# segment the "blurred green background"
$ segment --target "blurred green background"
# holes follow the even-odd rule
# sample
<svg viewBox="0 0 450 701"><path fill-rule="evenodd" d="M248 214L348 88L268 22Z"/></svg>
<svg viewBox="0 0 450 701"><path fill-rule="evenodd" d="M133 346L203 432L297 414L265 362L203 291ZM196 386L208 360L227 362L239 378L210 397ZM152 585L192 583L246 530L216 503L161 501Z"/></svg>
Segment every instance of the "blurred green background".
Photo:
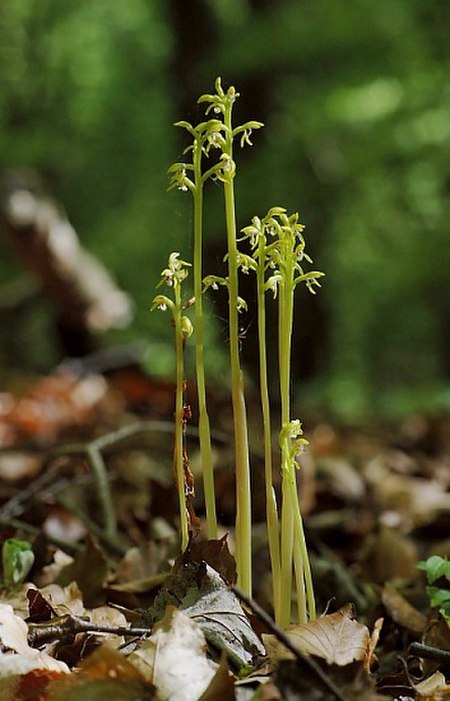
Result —
<svg viewBox="0 0 450 701"><path fill-rule="evenodd" d="M450 342L449 246L450 134L450 4L444 0L244 0L8 0L0 4L0 170L25 166L38 170L63 205L83 244L102 260L136 302L134 325L110 341L142 339L150 342L148 368L157 374L165 370L160 345L172 336L167 317L148 313L155 284L171 250L190 258L192 216L189 194L167 190L167 167L182 154L184 134L171 125L178 119L201 119L196 97L212 90L216 75L242 93L236 108L236 120L259 119L267 126L254 136L254 147L238 154L237 206L240 227L275 204L302 213L308 247L317 267L328 275L316 299L299 293L294 354L295 378L304 403L350 415L450 407ZM224 251L220 188L211 187L207 218L206 273L216 272ZM27 333L33 367L48 369L57 359L45 340L46 311L37 309ZM219 303L212 309L219 330L211 329L209 367L216 370L224 343L222 313ZM1 234L0 283L6 283L19 274L19 267ZM243 354L250 364L256 325L250 312Z"/></svg>

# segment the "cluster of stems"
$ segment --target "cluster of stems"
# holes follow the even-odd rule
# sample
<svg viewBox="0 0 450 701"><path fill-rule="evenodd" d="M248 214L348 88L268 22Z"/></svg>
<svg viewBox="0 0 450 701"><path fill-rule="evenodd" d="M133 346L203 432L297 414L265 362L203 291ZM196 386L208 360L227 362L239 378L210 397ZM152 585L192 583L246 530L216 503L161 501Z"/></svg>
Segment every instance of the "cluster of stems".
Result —
<svg viewBox="0 0 450 701"><path fill-rule="evenodd" d="M243 228L244 237L249 239L253 256L240 254L240 266L243 271L254 270L257 277L257 290L259 345L260 391L264 436L266 502L266 517L272 574L274 607L276 620L283 627L290 622L292 578L295 573L298 616L301 623L315 616L315 604L308 553L305 541L297 489L296 470L299 466L298 459L307 442L303 437L300 421L291 417L290 396L291 356L295 287L304 281L313 294L323 273L316 271L303 272L301 261L313 262L305 252L305 243L302 233L304 226L298 222L298 213L288 216L282 207L273 207L264 218L254 217L250 226ZM271 407L267 375L265 293L270 290L278 300L278 332L279 388L281 411L279 442L282 481L281 520L273 484Z"/></svg>
<svg viewBox="0 0 450 701"><path fill-rule="evenodd" d="M204 362L203 311L202 294L207 287L225 286L228 292L231 393L234 422L236 485L236 557L239 587L250 597L252 592L251 507L251 487L247 419L240 356L239 314L248 307L239 294L239 272L253 270L257 276L260 388L264 435L267 528L272 572L274 606L277 622L284 626L290 622L292 581L295 576L299 617L301 622L315 615L312 581L299 504L296 478L297 456L307 442L303 437L300 421L291 419L290 400L291 345L295 287L304 281L312 293L322 274L317 271L303 272L301 260L311 261L304 251L305 244L297 214L288 216L283 208L273 207L263 219L255 217L242 234L250 240L251 256L238 249L234 184L236 169L233 152L234 140L239 137L241 147L249 143L252 131L264 125L253 120L234 128L232 121L233 107L238 94L232 86L225 92L217 78L214 94L203 95L198 102L206 105L205 120L196 126L184 121L176 123L190 134L192 142L183 153L191 158L174 164L169 170L172 187L191 192L194 204L194 279L196 374L199 408L199 428L208 534L209 539L217 537L217 528L210 428L207 407ZM226 277L211 275L203 278L202 260L203 194L205 183L211 179L223 182L228 272ZM266 337L266 293L270 289L278 299L279 390L281 407L279 438L282 481L280 517L273 481L272 415L267 372ZM184 330L180 286L187 273L186 263L178 260L178 254L172 254L162 279L174 289L174 301L160 295L154 299L154 307L171 309L174 321L177 349L177 383L176 428L180 426L178 412L182 412L183 399L179 384L183 384L183 346L189 334ZM175 469L180 497L180 512L183 547L187 541L187 526L182 465L182 436L175 436ZM219 151L212 165L208 160L212 151Z"/></svg>

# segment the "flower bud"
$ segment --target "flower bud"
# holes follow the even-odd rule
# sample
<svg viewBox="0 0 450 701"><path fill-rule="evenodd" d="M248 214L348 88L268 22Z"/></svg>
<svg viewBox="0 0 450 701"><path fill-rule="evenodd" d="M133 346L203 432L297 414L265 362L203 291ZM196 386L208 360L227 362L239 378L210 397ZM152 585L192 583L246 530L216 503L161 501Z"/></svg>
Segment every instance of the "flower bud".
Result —
<svg viewBox="0 0 450 701"><path fill-rule="evenodd" d="M182 316L181 321L181 331L184 342L185 341L192 335L193 331L193 327L192 323L188 317L186 316Z"/></svg>

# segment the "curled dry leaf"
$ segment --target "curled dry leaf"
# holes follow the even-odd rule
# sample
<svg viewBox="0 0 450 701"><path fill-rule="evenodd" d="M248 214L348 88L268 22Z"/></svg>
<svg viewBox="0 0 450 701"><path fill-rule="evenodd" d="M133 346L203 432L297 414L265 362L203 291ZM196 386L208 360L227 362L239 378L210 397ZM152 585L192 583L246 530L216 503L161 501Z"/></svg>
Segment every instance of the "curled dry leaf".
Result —
<svg viewBox="0 0 450 701"><path fill-rule="evenodd" d="M14 676L21 676L29 673L34 670L49 670L53 672L68 673L69 670L65 663L56 660L48 655L29 646L27 640L28 626L21 618L15 615L11 606L7 604L0 604L0 680Z"/></svg>
<svg viewBox="0 0 450 701"><path fill-rule="evenodd" d="M335 613L326 615L309 623L289 627L286 632L290 640L301 652L325 659L328 664L334 664L344 666L354 661L363 661L368 653L371 638L368 628L354 620L354 605L348 604ZM263 638L269 657L273 660L294 658L273 635L264 635Z"/></svg>
<svg viewBox="0 0 450 701"><path fill-rule="evenodd" d="M204 562L187 562L184 566L181 560L156 597L150 613L152 621L161 618L168 604L176 605L199 625L209 643L218 649L225 651L230 661L239 669L247 665L253 665L256 658L265 654L264 648L252 627L236 596L225 583L223 579L214 569Z"/></svg>
<svg viewBox="0 0 450 701"><path fill-rule="evenodd" d="M236 701L236 697L234 679L229 670L227 659L225 654L222 654L219 666L210 684L200 698L199 701Z"/></svg>
<svg viewBox="0 0 450 701"><path fill-rule="evenodd" d="M368 675L370 673L374 659L376 659L375 654L375 649L378 643L382 627L384 622L384 618L380 618L375 621L374 628L371 635L364 659L364 668Z"/></svg>
<svg viewBox="0 0 450 701"><path fill-rule="evenodd" d="M196 562L205 562L217 572L224 580L228 584L235 584L237 579L235 558L231 555L228 545L228 533L221 538L200 542L193 542L190 546L186 554L189 561Z"/></svg>
<svg viewBox="0 0 450 701"><path fill-rule="evenodd" d="M445 676L441 672L437 671L434 674L414 686L416 693L416 701L442 701L450 698L450 685L447 684Z"/></svg>
<svg viewBox="0 0 450 701"><path fill-rule="evenodd" d="M207 688L215 675L218 666L206 658L206 641L201 629L190 617L173 606L168 606L165 617L157 624L151 637L140 645L139 649L132 653L128 659L158 690L158 698L170 701L197 701Z"/></svg>

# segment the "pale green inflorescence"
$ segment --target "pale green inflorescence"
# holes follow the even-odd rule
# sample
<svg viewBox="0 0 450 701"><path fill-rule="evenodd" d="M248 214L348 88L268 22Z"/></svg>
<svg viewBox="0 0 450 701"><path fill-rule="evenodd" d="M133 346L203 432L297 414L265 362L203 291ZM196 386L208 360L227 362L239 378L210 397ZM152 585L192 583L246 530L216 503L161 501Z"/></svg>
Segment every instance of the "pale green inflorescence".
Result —
<svg viewBox="0 0 450 701"><path fill-rule="evenodd" d="M180 259L178 252L172 252L169 257L167 267L162 271L159 286L164 284L173 290L173 298L162 294L157 295L152 301L152 310L157 309L164 311L169 309L171 313L175 332L176 372L175 423L174 470L177 486L180 517L181 545L183 550L187 547L189 540L189 533L190 529L188 507L186 500L187 492L185 481L183 453L184 411L184 385L185 381L184 368L184 345L193 332L193 326L190 320L183 312L186 305L183 305L181 291L182 284L189 274L190 263Z"/></svg>
<svg viewBox="0 0 450 701"><path fill-rule="evenodd" d="M239 313L247 309L247 304L239 294L239 273L255 272L257 280L260 388L264 435L267 528L272 571L275 616L279 624L285 626L290 622L292 578L295 574L299 620L303 622L316 615L308 551L305 542L295 474L299 464L299 457L307 444L300 421L291 417L290 402L291 346L295 289L303 281L310 292L315 293L323 273L316 270L305 271L303 265L312 261L305 251L304 228L297 213L289 215L283 207L272 207L264 218L256 217L241 231L250 244L251 255L239 250L236 223L234 184L236 169L233 151L234 139L239 138L240 146L251 145L251 132L263 126L260 122L250 121L235 128L232 123L233 105L239 95L232 86L226 92L217 78L215 93L201 96L198 103L206 105L205 114L213 117L194 126L186 121L177 122L193 139L183 153L187 161L174 163L169 170L171 188L192 192L194 202L194 284L197 387L199 398L199 428L209 537L215 537L217 527L209 420L206 408L205 373L203 355L203 310L202 295L207 288L226 287L229 301L229 320L231 387L234 421L236 470L236 554L239 586L251 596L251 494L247 423L242 372L240 362ZM228 251L226 257L229 273L223 277L212 274L203 278L202 253L203 191L208 179L223 182ZM272 422L267 371L265 295L269 290L278 304L279 389L281 402L281 417L278 435L282 484L280 518L272 477ZM183 382L182 349L187 338L192 332L192 323L182 312L180 285L187 275L189 265L173 252L161 280L174 289L174 299L159 294L153 301L153 308L170 309L174 320L177 348L177 406L180 411L182 396L178 391ZM182 525L182 545L186 545L187 531L183 514L184 500L180 497L180 513ZM219 150L219 156L208 168L208 159L212 151ZM177 473L180 495L184 487L180 469ZM177 444L178 418L176 432L176 457Z"/></svg>
<svg viewBox="0 0 450 701"><path fill-rule="evenodd" d="M299 420L290 417L290 372L294 290L303 281L313 294L323 273L317 271L304 272L301 262L313 263L305 251L304 225L300 223L298 213L288 216L284 208L272 207L264 218L254 217L250 226L245 227L242 232L250 244L252 255L240 254L240 264L245 273L250 269L256 271L258 283L258 321L260 337L260 387L265 439L265 464L267 528L272 571L275 615L278 623L284 626L290 621L292 580L293 568L296 576L297 603L300 622L305 622L309 616L315 617L315 607L309 559L304 537L295 476L299 458L307 443ZM270 404L267 380L267 365L265 351L265 306L264 295L265 291L272 291L274 299L278 297L279 320L278 327L279 373L281 408L281 424L278 441L281 454L282 491L281 524L278 518L278 507L272 483L271 456L272 450Z"/></svg>

